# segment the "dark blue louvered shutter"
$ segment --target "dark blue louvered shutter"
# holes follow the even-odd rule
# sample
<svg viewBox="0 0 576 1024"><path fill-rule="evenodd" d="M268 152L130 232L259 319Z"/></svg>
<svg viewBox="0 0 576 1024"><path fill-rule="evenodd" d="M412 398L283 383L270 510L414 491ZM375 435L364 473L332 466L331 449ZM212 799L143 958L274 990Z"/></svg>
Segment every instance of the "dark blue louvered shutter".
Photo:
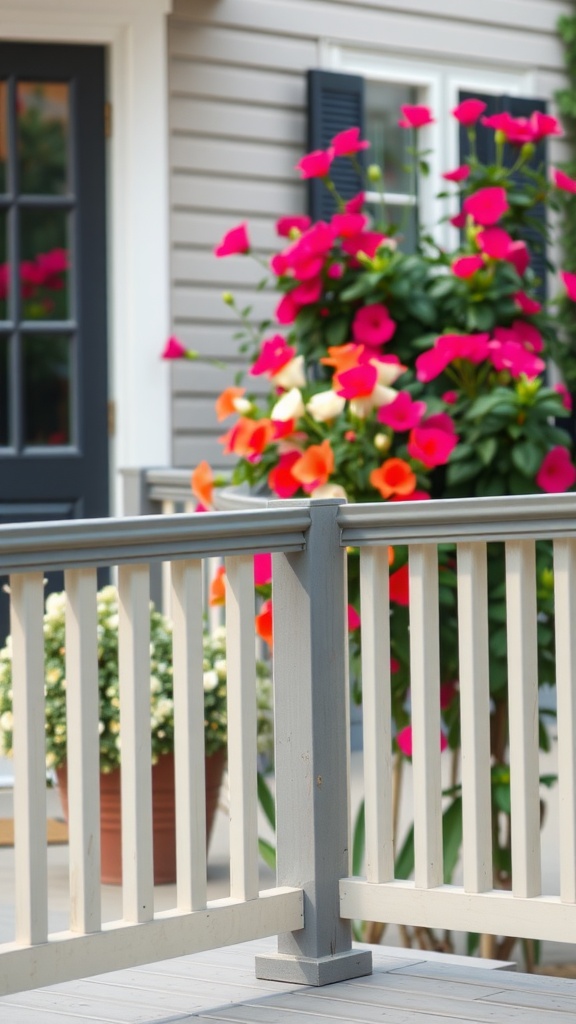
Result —
<svg viewBox="0 0 576 1024"><path fill-rule="evenodd" d="M480 120L476 127L476 151L479 161L483 164L494 164L495 156L494 130L484 127ZM459 92L459 103L469 99L477 99L486 103L486 109L483 116L491 116L500 111L500 98L494 95L474 93L463 91ZM467 129L460 124L459 134L460 164L470 155L470 144Z"/></svg>
<svg viewBox="0 0 576 1024"><path fill-rule="evenodd" d="M336 134L351 127L358 127L364 136L364 79L359 76L313 69L308 71L308 151L326 149ZM351 198L363 188L362 178L348 158L337 158L332 166L332 178L339 194L345 199ZM308 184L308 206L309 214L313 220L328 220L336 210L336 201L320 180L311 179ZM359 156L362 163L363 152Z"/></svg>

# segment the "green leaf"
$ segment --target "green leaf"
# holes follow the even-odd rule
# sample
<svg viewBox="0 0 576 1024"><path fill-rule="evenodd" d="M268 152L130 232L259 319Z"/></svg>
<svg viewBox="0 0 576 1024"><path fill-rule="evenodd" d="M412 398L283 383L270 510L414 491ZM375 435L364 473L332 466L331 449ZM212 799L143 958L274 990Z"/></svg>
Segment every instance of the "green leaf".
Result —
<svg viewBox="0 0 576 1024"><path fill-rule="evenodd" d="M354 826L353 835L352 870L352 874L355 876L361 875L364 861L365 845L365 805L363 800L360 805Z"/></svg>
<svg viewBox="0 0 576 1024"><path fill-rule="evenodd" d="M492 794L495 805L501 811L506 814L511 814L511 807L510 784L501 783L492 785Z"/></svg>
<svg viewBox="0 0 576 1024"><path fill-rule="evenodd" d="M263 812L272 829L276 828L275 801L274 796L265 779L262 773L258 771L257 778L257 789L258 799Z"/></svg>
<svg viewBox="0 0 576 1024"><path fill-rule="evenodd" d="M258 842L259 852L262 859L272 870L276 871L276 851L274 846L267 841L259 837Z"/></svg>
<svg viewBox="0 0 576 1024"><path fill-rule="evenodd" d="M543 455L539 447L528 440L517 444L512 448L511 455L512 462L517 470L525 476L532 477L536 474L542 461Z"/></svg>
<svg viewBox="0 0 576 1024"><path fill-rule="evenodd" d="M448 485L454 487L474 478L482 468L478 459L471 459L470 461L458 463L450 463L447 468L446 478Z"/></svg>
<svg viewBox="0 0 576 1024"><path fill-rule="evenodd" d="M496 455L498 447L498 442L496 438L492 436L483 439L475 445L475 450L480 460L484 466L488 466L492 462Z"/></svg>
<svg viewBox="0 0 576 1024"><path fill-rule="evenodd" d="M326 338L329 346L337 346L343 344L347 339L349 331L348 322L348 318L344 316L339 316L332 320L328 325L326 331Z"/></svg>
<svg viewBox="0 0 576 1024"><path fill-rule="evenodd" d="M462 800L460 796L444 810L442 823L443 829L444 878L445 885L450 883L459 858L463 835L462 814Z"/></svg>
<svg viewBox="0 0 576 1024"><path fill-rule="evenodd" d="M399 879L408 879L414 871L414 829L412 825L396 859L395 868L395 877Z"/></svg>

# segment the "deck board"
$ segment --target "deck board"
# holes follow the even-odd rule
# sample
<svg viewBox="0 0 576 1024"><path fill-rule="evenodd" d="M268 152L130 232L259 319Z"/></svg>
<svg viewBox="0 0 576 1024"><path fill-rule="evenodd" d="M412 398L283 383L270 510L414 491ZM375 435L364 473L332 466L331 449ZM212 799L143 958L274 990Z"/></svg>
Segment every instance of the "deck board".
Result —
<svg viewBox="0 0 576 1024"><path fill-rule="evenodd" d="M273 939L244 944L5 997L0 999L0 1024L210 1024L353 1024L455 1024L472 1021L481 1024L541 1024L546 1011L553 1024L576 1024L576 980L490 969L479 961L461 957L430 956L419 951L374 947L374 975L318 989L257 981L253 974L254 955L276 948Z"/></svg>

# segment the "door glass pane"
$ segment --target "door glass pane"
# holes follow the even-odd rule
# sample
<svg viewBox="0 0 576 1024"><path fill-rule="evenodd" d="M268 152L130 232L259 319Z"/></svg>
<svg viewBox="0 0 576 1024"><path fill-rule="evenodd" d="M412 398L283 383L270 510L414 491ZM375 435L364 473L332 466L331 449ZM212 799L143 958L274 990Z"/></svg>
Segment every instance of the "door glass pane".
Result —
<svg viewBox="0 0 576 1024"><path fill-rule="evenodd" d="M6 211L2 210L0 212L0 320L5 320L9 318L10 282L10 270L7 258L7 216Z"/></svg>
<svg viewBox="0 0 576 1024"><path fill-rule="evenodd" d="M384 223L396 225L396 232L394 237L400 250L408 255L416 252L417 242L417 206L405 204L385 204L384 211ZM367 208L372 225L379 228L383 221L383 213L381 203L368 203Z"/></svg>
<svg viewBox="0 0 576 1024"><path fill-rule="evenodd" d="M20 240L21 262L20 266L22 318L26 320L63 320L69 318L69 296L67 234L67 215L65 211L49 209L22 209L20 213Z"/></svg>
<svg viewBox="0 0 576 1024"><path fill-rule="evenodd" d="M401 105L416 105L418 101L416 88L408 85L380 82L366 81L366 134L372 145L369 155L369 161L381 165L384 173L384 191L391 192L413 194L414 186L411 176L405 169L405 165L411 162L407 150L411 143L412 133L398 127L398 121L401 117Z"/></svg>
<svg viewBox="0 0 576 1024"><path fill-rule="evenodd" d="M71 340L68 336L36 335L23 337L24 360L24 440L27 446L66 445L71 443L70 413L71 353L70 348Z"/></svg>
<svg viewBox="0 0 576 1024"><path fill-rule="evenodd" d="M66 83L43 82L18 82L17 89L18 158L19 167L20 191L26 194L57 195L70 191L69 174L69 87Z"/></svg>
<svg viewBox="0 0 576 1024"><path fill-rule="evenodd" d="M8 189L7 183L8 135L7 102L7 84L5 80L1 80L0 83L0 192L5 193Z"/></svg>
<svg viewBox="0 0 576 1024"><path fill-rule="evenodd" d="M8 379L8 337L0 335L0 447L4 447L8 445L9 441L9 413L8 402L9 398Z"/></svg>

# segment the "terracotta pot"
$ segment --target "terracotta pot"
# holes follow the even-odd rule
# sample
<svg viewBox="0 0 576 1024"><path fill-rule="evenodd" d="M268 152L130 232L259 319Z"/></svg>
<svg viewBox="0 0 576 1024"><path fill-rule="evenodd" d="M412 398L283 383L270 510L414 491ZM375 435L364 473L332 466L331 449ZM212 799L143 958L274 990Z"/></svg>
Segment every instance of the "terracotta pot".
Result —
<svg viewBox="0 0 576 1024"><path fill-rule="evenodd" d="M160 757L158 763L152 767L154 885L176 882L176 855L174 757L172 753ZM120 788L121 770L100 775L101 829L101 881L105 884L122 884L121 834L121 809ZM207 844L210 838L226 761L226 750L220 750L205 759L206 783L206 816ZM57 771L64 815L68 821L67 766L63 765Z"/></svg>

